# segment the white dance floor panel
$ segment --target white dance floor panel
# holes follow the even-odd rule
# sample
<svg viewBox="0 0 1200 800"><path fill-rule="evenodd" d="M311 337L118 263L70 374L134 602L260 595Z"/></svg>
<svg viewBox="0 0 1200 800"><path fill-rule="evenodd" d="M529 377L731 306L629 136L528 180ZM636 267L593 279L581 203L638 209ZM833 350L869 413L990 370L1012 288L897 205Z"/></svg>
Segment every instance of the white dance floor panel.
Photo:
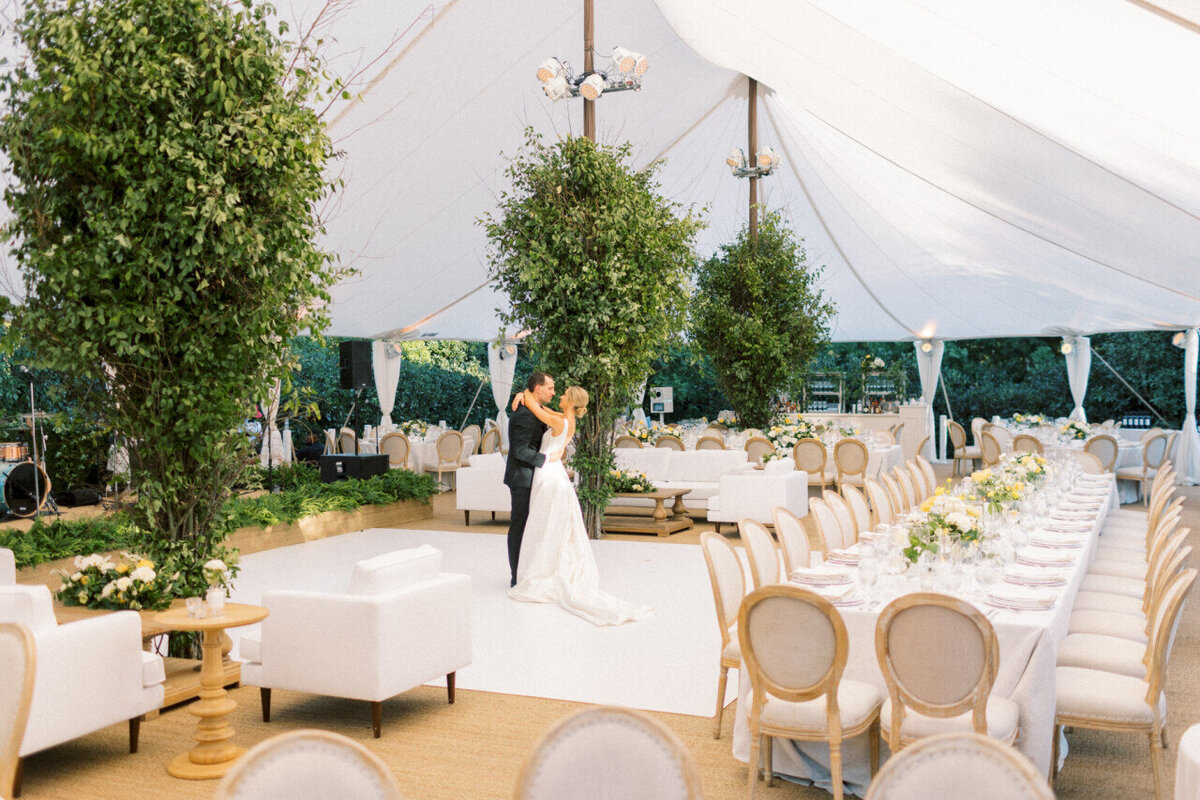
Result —
<svg viewBox="0 0 1200 800"><path fill-rule="evenodd" d="M604 590L640 605L653 605L656 611L648 619L614 627L597 627L553 605L519 603L509 599L506 537L493 534L389 529L373 529L244 556L232 600L257 604L268 589L296 588L343 591L356 561L394 550L429 544L443 551L443 571L470 574L472 581L473 664L456 674L461 688L705 716L713 714L716 688L719 638L708 575L699 546L603 540L592 542ZM737 670L733 670L726 696L728 703L737 697ZM256 627L228 631L236 641L238 634Z"/></svg>

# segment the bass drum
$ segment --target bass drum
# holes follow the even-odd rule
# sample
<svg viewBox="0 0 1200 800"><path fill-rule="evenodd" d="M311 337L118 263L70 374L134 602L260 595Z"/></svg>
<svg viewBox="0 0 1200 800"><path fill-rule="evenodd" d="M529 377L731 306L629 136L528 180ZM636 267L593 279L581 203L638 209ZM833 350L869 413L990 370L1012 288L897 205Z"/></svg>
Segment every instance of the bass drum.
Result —
<svg viewBox="0 0 1200 800"><path fill-rule="evenodd" d="M0 511L5 511L17 517L31 517L41 508L45 507L51 491L51 484L44 470L35 466L31 461L15 463L0 463ZM35 496L40 498L41 506L36 505Z"/></svg>

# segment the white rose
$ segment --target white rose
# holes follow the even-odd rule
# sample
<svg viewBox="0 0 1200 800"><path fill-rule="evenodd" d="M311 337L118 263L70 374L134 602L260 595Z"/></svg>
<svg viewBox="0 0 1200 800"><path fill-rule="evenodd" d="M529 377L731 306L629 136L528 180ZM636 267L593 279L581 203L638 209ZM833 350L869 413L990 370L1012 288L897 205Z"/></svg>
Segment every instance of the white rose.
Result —
<svg viewBox="0 0 1200 800"><path fill-rule="evenodd" d="M99 596L103 599L107 599L116 589L115 583L109 583L104 586Z"/></svg>
<svg viewBox="0 0 1200 800"><path fill-rule="evenodd" d="M116 565L111 561L105 560L98 563L98 568L103 572L111 571L116 569Z"/></svg>
<svg viewBox="0 0 1200 800"><path fill-rule="evenodd" d="M79 580L83 577L82 572L77 571L70 576L70 580L74 582Z"/></svg>
<svg viewBox="0 0 1200 800"><path fill-rule="evenodd" d="M117 590L123 592L128 590L132 586L133 580L128 576L122 576L112 583L116 586Z"/></svg>
<svg viewBox="0 0 1200 800"><path fill-rule="evenodd" d="M156 577L156 573L152 568L146 567L140 567L132 571L130 575L133 579L146 583L150 583L154 581Z"/></svg>
<svg viewBox="0 0 1200 800"><path fill-rule="evenodd" d="M203 570L218 571L223 572L227 571L226 565L220 559L211 559L203 565Z"/></svg>

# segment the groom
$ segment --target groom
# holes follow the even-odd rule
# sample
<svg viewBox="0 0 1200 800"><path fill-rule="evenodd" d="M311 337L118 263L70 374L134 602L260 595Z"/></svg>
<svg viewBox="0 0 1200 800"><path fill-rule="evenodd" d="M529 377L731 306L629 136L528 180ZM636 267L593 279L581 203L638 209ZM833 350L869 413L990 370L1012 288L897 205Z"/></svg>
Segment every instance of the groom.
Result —
<svg viewBox="0 0 1200 800"><path fill-rule="evenodd" d="M544 465L547 457L539 452L542 437L547 428L523 403L512 414L509 424L509 450L503 482L509 487L511 498L511 514L508 535L508 551L511 574L511 586L516 586L518 561L529 509L531 486L535 469ZM555 388L553 378L543 372L533 372L527 382L526 387L540 404L547 404L553 399Z"/></svg>

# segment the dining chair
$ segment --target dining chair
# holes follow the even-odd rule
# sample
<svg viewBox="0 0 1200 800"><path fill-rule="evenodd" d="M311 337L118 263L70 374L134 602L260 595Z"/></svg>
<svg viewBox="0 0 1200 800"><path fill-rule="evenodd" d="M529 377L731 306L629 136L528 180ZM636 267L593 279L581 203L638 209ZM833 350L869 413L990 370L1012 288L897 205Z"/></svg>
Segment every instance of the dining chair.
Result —
<svg viewBox="0 0 1200 800"><path fill-rule="evenodd" d="M479 425L472 424L465 427L461 430L465 446L469 443L470 451L462 454L466 456L479 453L482 439L482 431Z"/></svg>
<svg viewBox="0 0 1200 800"><path fill-rule="evenodd" d="M982 417L972 417L970 424L973 445L977 448L980 446L980 435L985 425L989 424L988 420Z"/></svg>
<svg viewBox="0 0 1200 800"><path fill-rule="evenodd" d="M448 473L453 477L462 464L463 436L459 431L448 430L438 436L435 447L438 461L436 465L427 465L424 471L437 474L439 484L442 483L444 473Z"/></svg>
<svg viewBox="0 0 1200 800"><path fill-rule="evenodd" d="M624 434L617 437L614 444L614 448L619 449L640 449L643 445L641 441L635 437L627 434Z"/></svg>
<svg viewBox="0 0 1200 800"><path fill-rule="evenodd" d="M917 592L895 599L880 612L876 627L875 652L889 694L881 712L881 728L893 754L910 742L939 733L970 732L987 735L1009 744L1016 741L1020 711L1012 700L991 695L1000 657L998 640L989 619L971 603L950 596L934 593Z"/></svg>
<svg viewBox="0 0 1200 800"><path fill-rule="evenodd" d="M716 616L721 637L721 647L719 659L719 676L713 734L714 739L720 738L728 674L729 669L741 669L740 643L732 632L737 623L739 609L746 592L744 575L741 562L733 545L724 537L711 531L701 533L700 542L709 576L716 609Z"/></svg>
<svg viewBox="0 0 1200 800"><path fill-rule="evenodd" d="M501 451L502 439L501 433L498 427L492 427L484 433L480 443L480 452L483 454L491 454Z"/></svg>
<svg viewBox="0 0 1200 800"><path fill-rule="evenodd" d="M775 448L768 438L760 436L755 436L748 439L744 446L747 456L748 461L755 464L760 464L764 463L764 457L775 452Z"/></svg>
<svg viewBox="0 0 1200 800"><path fill-rule="evenodd" d="M917 454L915 460L925 478L925 482L929 495L934 494L937 488L937 480L935 471L931 463L923 457L923 455Z"/></svg>
<svg viewBox="0 0 1200 800"><path fill-rule="evenodd" d="M753 588L757 589L767 585L780 583L779 560L775 541L765 526L755 520L746 518L738 522L739 534L745 547L748 559Z"/></svg>
<svg viewBox="0 0 1200 800"><path fill-rule="evenodd" d="M866 495L870 503L873 527L891 524L895 517L892 501L885 487L876 479L868 478L865 482Z"/></svg>
<svg viewBox="0 0 1200 800"><path fill-rule="evenodd" d="M898 466L891 471L890 475L899 487L902 494L903 504L906 509L910 510L920 504L920 499L917 495L916 488L913 483L913 479L911 474L904 466Z"/></svg>
<svg viewBox="0 0 1200 800"><path fill-rule="evenodd" d="M712 422L707 424L704 435L713 435L723 437L725 433L727 433L728 429L724 424L717 422Z"/></svg>
<svg viewBox="0 0 1200 800"><path fill-rule="evenodd" d="M32 634L24 625L13 623L0 623L0 675L4 676L0 686L0 796L6 795L15 787L20 761L20 748L24 737L33 695L36 666L36 645Z"/></svg>
<svg viewBox="0 0 1200 800"><path fill-rule="evenodd" d="M841 547L848 547L856 543L860 532L853 511L843 496L837 492L826 491L823 498L826 504L837 518L839 528L842 533L842 542Z"/></svg>
<svg viewBox="0 0 1200 800"><path fill-rule="evenodd" d="M915 461L909 460L905 465L902 471L907 473L912 486L914 497L914 505L919 505L927 498L932 495L933 491L931 487L926 487L925 476Z"/></svg>
<svg viewBox="0 0 1200 800"><path fill-rule="evenodd" d="M953 450L953 474L958 475L961 470L962 462L980 460L982 456L979 444L968 448L965 429L958 423L952 420L947 420L947 429ZM977 444L980 438L976 435ZM968 472L972 465L968 464Z"/></svg>
<svg viewBox="0 0 1200 800"><path fill-rule="evenodd" d="M1061 726L1107 731L1143 733L1148 737L1156 800L1163 800L1162 751L1166 738L1166 670L1184 600L1196 578L1196 569L1187 569L1172 583L1157 611L1146 653L1146 672L1141 678L1101 670L1067 666L1055 667L1056 708L1051 767L1053 781L1057 776L1058 748Z"/></svg>
<svg viewBox="0 0 1200 800"><path fill-rule="evenodd" d="M685 447L684 443L679 437L669 434L665 434L657 438L655 443L655 447L669 449L677 451L684 451Z"/></svg>
<svg viewBox="0 0 1200 800"><path fill-rule="evenodd" d="M896 444L896 439L891 429L887 430L877 430L870 432L876 442L881 442L888 445L892 445Z"/></svg>
<svg viewBox="0 0 1200 800"><path fill-rule="evenodd" d="M828 455L825 446L819 439L807 437L797 441L793 448L794 469L803 471L807 474L808 486L824 487L832 484L835 478L828 472Z"/></svg>
<svg viewBox="0 0 1200 800"><path fill-rule="evenodd" d="M1152 438L1161 434L1165 431L1158 427L1150 427L1140 435L1139 440L1143 444Z"/></svg>
<svg viewBox="0 0 1200 800"><path fill-rule="evenodd" d="M918 457L923 457L924 452L926 447L930 442L932 437L927 435L920 442L916 450ZM936 453L936 452L932 454L936 457Z"/></svg>
<svg viewBox="0 0 1200 800"><path fill-rule="evenodd" d="M1026 756L1016 749L987 736L973 733L946 733L922 739L889 758L868 786L864 800L928 800L932 798L969 798L973 800L1054 800L1055 796L1046 779Z"/></svg>
<svg viewBox="0 0 1200 800"><path fill-rule="evenodd" d="M521 768L513 796L515 800L607 800L611 798L645 798L649 800L702 800L701 784L693 760L684 744L672 730L645 712L612 706L600 706L579 711L554 724L541 739Z"/></svg>
<svg viewBox="0 0 1200 800"><path fill-rule="evenodd" d="M894 444L900 444L902 440L901 438L906 423L902 422L893 426L890 430Z"/></svg>
<svg viewBox="0 0 1200 800"><path fill-rule="evenodd" d="M366 800L400 800L401 794L398 783L387 764L378 756L353 739L330 731L303 729L277 735L257 744L238 759L217 785L215 800L275 800L282 797L291 800L319 800L332 797L359 798Z"/></svg>
<svg viewBox="0 0 1200 800"><path fill-rule="evenodd" d="M841 494L852 512L856 533L856 541L872 527L869 507L862 491L856 487L847 485L841 489Z"/></svg>
<svg viewBox="0 0 1200 800"><path fill-rule="evenodd" d="M809 498L809 518L812 523L815 534L810 540L810 549L818 552L825 558L831 548L843 548L843 533L838 518L822 498Z"/></svg>
<svg viewBox="0 0 1200 800"><path fill-rule="evenodd" d="M1105 434L1091 436L1084 444L1084 451L1096 456L1101 462L1104 472L1113 472L1119 451L1118 441L1112 436Z"/></svg>
<svg viewBox="0 0 1200 800"><path fill-rule="evenodd" d="M1082 471L1086 474L1103 474L1105 471L1104 466L1101 461L1095 454L1085 451L1074 451L1072 456L1079 464Z"/></svg>
<svg viewBox="0 0 1200 800"><path fill-rule="evenodd" d="M892 503L892 508L897 517L907 512L911 509L911 505L907 503L903 492L899 483L892 473L886 473L880 475L880 479L887 490Z"/></svg>
<svg viewBox="0 0 1200 800"><path fill-rule="evenodd" d="M1014 452L1023 452L1034 453L1040 455L1044 453L1042 443L1035 437L1028 434L1018 434L1013 439L1013 443L1012 447Z"/></svg>
<svg viewBox="0 0 1200 800"><path fill-rule="evenodd" d="M708 435L698 438L695 448L697 450L722 450L726 449L723 437Z"/></svg>
<svg viewBox="0 0 1200 800"><path fill-rule="evenodd" d="M842 741L867 732L871 775L878 769L881 693L873 684L843 678L849 647L847 631L840 614L830 601L811 591L783 584L756 589L742 603L737 626L745 666L751 682L751 700L748 717L751 744L749 758L749 797L753 800L760 772L764 770L768 787L773 783L772 738L825 742L829 745L832 792L835 800L842 800L844 793L842 777Z"/></svg>
<svg viewBox="0 0 1200 800"><path fill-rule="evenodd" d="M840 487L845 484L861 486L864 479L869 459L869 451L864 443L855 439L846 438L837 442L834 448L834 460L837 471L837 486Z"/></svg>
<svg viewBox="0 0 1200 800"><path fill-rule="evenodd" d="M770 510L783 562L785 581L797 568L808 568L811 563L811 545L802 520L786 507L776 506Z"/></svg>
<svg viewBox="0 0 1200 800"><path fill-rule="evenodd" d="M981 460L984 468L992 467L999 463L1002 450L999 440L988 430L981 431Z"/></svg>
<svg viewBox="0 0 1200 800"><path fill-rule="evenodd" d="M399 432L392 432L384 435L380 440L379 445L380 453L387 455L389 462L389 468L398 468L409 469L410 443L406 435Z"/></svg>
<svg viewBox="0 0 1200 800"><path fill-rule="evenodd" d="M338 443L332 430L327 430L324 432L325 442L325 447L324 454L329 455L338 453Z"/></svg>
<svg viewBox="0 0 1200 800"><path fill-rule="evenodd" d="M356 439L354 430L348 427L344 427L339 430L338 440L339 451L343 454L355 454L355 443Z"/></svg>
<svg viewBox="0 0 1200 800"><path fill-rule="evenodd" d="M1136 482L1144 504L1148 504L1149 497L1148 485L1153 479L1157 470L1165 458L1168 436L1164 433L1160 433L1154 436L1143 439L1142 463L1140 467L1124 467L1114 470L1118 480L1128 480Z"/></svg>

